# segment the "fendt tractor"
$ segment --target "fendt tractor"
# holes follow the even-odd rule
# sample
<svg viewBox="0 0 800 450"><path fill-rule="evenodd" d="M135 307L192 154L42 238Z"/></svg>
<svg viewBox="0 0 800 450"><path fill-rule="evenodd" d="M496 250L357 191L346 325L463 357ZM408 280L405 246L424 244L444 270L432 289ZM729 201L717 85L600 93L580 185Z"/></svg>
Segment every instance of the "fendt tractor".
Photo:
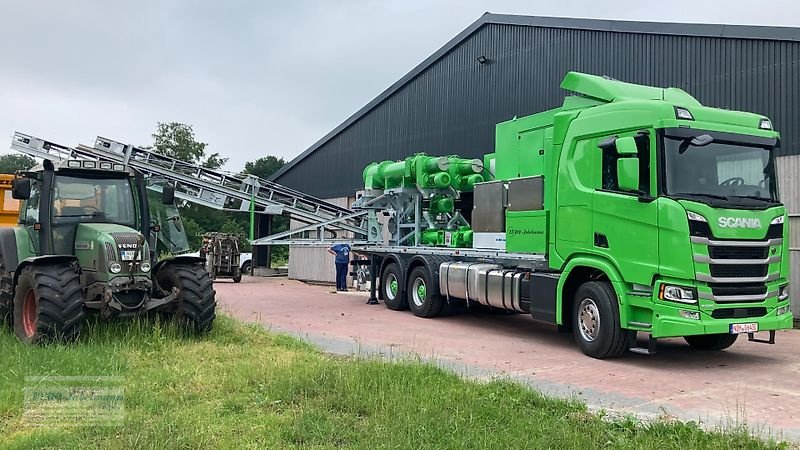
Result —
<svg viewBox="0 0 800 450"><path fill-rule="evenodd" d="M627 350L648 354L655 352L658 338L681 337L695 349L720 350L731 346L740 334L747 334L750 341L775 343L775 330L793 327L789 301L788 222L785 207L778 201L774 152L780 140L769 119L761 115L705 107L681 89L648 87L570 71L560 86L577 94L565 97L562 107L497 124L495 151L476 160L418 154L400 162L387 161L370 164L363 172L365 188L353 207L368 210L368 242L353 249L372 256L373 278L379 280L379 295L391 310L411 309L416 316L433 317L462 305L478 304L528 315L572 333L584 354L597 358L617 357ZM640 344L637 333L650 336ZM767 331L768 339L755 334Z"/></svg>
<svg viewBox="0 0 800 450"><path fill-rule="evenodd" d="M81 332L85 311L97 311L103 316L129 317L151 312L174 319L194 332L203 333L209 331L215 316L215 290L201 258L186 256L169 256L158 260L154 236L160 231L160 226L152 224L146 182L142 175L126 169L122 164L98 161L68 159L55 164L49 159L31 170L19 173L12 183L13 198L22 200L17 227L0 229L0 317L12 324L18 339L28 343L76 339ZM162 191L162 203L169 205L174 204L174 189L166 185ZM25 135L17 134L14 139L26 139Z"/></svg>

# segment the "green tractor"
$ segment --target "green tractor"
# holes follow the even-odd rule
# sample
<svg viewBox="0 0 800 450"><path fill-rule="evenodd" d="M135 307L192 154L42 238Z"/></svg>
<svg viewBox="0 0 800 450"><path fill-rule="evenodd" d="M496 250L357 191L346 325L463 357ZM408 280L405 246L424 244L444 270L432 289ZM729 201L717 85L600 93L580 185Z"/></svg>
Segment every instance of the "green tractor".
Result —
<svg viewBox="0 0 800 450"><path fill-rule="evenodd" d="M42 164L18 175L12 182L12 197L21 200L19 226L0 229L0 319L12 325L18 338L23 342L72 341L78 338L87 312L94 311L105 317L130 317L152 313L173 319L197 333L209 332L215 317L216 302L212 282L201 258L189 256L175 256L158 260L157 243L161 225L151 222L151 210L164 209L162 205L149 205L146 181L143 176L115 163L85 160L65 160L56 164L45 159ZM166 185L162 190L163 205L174 205L174 188Z"/></svg>

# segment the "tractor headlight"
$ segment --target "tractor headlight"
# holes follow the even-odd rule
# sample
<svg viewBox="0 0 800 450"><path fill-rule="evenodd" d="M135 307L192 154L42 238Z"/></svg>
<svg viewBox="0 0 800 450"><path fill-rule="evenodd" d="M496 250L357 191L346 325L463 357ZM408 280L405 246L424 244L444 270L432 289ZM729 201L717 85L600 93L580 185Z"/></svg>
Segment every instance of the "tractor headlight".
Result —
<svg viewBox="0 0 800 450"><path fill-rule="evenodd" d="M665 284L660 288L658 299L665 300L688 304L697 304L697 296L694 289L678 286Z"/></svg>
<svg viewBox="0 0 800 450"><path fill-rule="evenodd" d="M118 262L113 262L109 264L109 269L112 273L116 274L121 272L122 268L121 264Z"/></svg>
<svg viewBox="0 0 800 450"><path fill-rule="evenodd" d="M151 266L150 262L145 261L140 264L140 270L143 272L148 272L151 270Z"/></svg>

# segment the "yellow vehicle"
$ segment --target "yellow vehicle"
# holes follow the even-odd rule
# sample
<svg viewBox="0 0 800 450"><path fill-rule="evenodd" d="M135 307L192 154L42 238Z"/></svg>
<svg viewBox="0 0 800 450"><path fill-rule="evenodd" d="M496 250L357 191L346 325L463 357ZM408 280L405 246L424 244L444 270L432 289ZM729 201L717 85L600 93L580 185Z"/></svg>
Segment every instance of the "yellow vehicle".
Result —
<svg viewBox="0 0 800 450"><path fill-rule="evenodd" d="M19 200L13 199L11 193L11 185L15 175L7 174L0 174L0 191L2 194L0 197L0 227L6 227L15 226L18 221L20 201Z"/></svg>

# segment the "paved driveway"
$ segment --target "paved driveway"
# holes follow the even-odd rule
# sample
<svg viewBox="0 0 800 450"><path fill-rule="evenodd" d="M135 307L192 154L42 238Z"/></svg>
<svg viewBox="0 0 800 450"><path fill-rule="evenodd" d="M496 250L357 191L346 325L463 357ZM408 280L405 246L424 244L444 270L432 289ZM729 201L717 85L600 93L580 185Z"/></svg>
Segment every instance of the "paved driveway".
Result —
<svg viewBox="0 0 800 450"><path fill-rule="evenodd" d="M600 361L584 356L573 342L571 335L557 333L553 327L537 323L525 316L470 312L450 317L420 319L407 312L391 311L382 306L364 305L364 294L332 294L329 287L308 285L283 278L263 278L245 277L239 285L225 280L215 284L221 307L238 318L302 337L336 353L380 353L386 355L417 355L472 377L507 376L550 394L562 396L577 396L592 407L647 416L667 414L686 420L700 420L707 424L743 422L756 429L800 441L800 331L778 332L776 345L754 344L742 338L726 352L694 352L680 339L659 341L658 354L649 356L629 354L618 360Z"/></svg>

